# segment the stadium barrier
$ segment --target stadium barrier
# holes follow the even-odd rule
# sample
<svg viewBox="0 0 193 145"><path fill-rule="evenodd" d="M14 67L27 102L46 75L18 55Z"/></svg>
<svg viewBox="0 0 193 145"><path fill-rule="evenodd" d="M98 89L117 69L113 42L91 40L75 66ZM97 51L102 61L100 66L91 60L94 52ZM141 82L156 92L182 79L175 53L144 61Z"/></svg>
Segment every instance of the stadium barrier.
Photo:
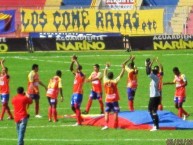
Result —
<svg viewBox="0 0 193 145"><path fill-rule="evenodd" d="M123 40L123 38L121 34L119 33L30 33L30 37L32 42L29 44L32 44L34 48L35 51L45 51L43 50L49 51L47 50L54 51L72 51L91 50L103 50L120 49L124 49Z"/></svg>
<svg viewBox="0 0 193 145"><path fill-rule="evenodd" d="M130 37L129 40L131 47L134 50L168 50L185 49L193 49L193 35L156 35L154 36L144 36L134 37Z"/></svg>
<svg viewBox="0 0 193 145"><path fill-rule="evenodd" d="M27 51L28 49L27 50L26 38L0 38L0 51L1 53L6 52L11 52L9 51L13 52L22 51Z"/></svg>

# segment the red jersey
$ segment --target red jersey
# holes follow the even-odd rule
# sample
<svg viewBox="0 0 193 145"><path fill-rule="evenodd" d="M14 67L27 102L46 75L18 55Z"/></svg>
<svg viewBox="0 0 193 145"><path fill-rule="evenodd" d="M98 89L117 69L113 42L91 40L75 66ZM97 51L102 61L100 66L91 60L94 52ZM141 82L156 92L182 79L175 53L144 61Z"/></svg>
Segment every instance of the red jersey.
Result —
<svg viewBox="0 0 193 145"><path fill-rule="evenodd" d="M5 74L3 75L1 75L0 78L0 94L9 94L9 75Z"/></svg>
<svg viewBox="0 0 193 145"><path fill-rule="evenodd" d="M30 94L38 94L39 92L39 86L38 88L39 84L39 77L38 73L33 70L29 73L28 78L28 86L27 93Z"/></svg>
<svg viewBox="0 0 193 145"><path fill-rule="evenodd" d="M106 95L105 102L116 102L120 99L119 96L118 90L117 88L117 84L120 79L120 76L115 79L113 80L110 80L105 77L104 78L104 86Z"/></svg>
<svg viewBox="0 0 193 145"><path fill-rule="evenodd" d="M89 78L87 79L95 79L96 77L96 80L92 81L92 91L99 93L102 93L102 84L101 86L102 73L100 72L92 72Z"/></svg>
<svg viewBox="0 0 193 145"><path fill-rule="evenodd" d="M85 78L85 75L82 73L80 72L78 73L79 72L75 73L74 83L73 88L73 93L79 94L83 94L83 86Z"/></svg>
<svg viewBox="0 0 193 145"><path fill-rule="evenodd" d="M176 83L176 87L175 96L178 97L185 97L186 95L186 91L185 86L182 86L186 83L184 82L187 82L186 78L184 74L180 74L178 77L176 74L173 82Z"/></svg>
<svg viewBox="0 0 193 145"><path fill-rule="evenodd" d="M14 119L16 123L27 117L28 113L27 115L27 109L28 105L32 103L32 99L27 97L24 95L19 94L17 95L14 97L13 96L12 103L12 104L14 108Z"/></svg>
<svg viewBox="0 0 193 145"><path fill-rule="evenodd" d="M51 79L50 80L50 81L48 85L48 89L46 95L48 97L55 99L59 96L58 95L60 88L62 88L61 78L57 76L55 76Z"/></svg>
<svg viewBox="0 0 193 145"><path fill-rule="evenodd" d="M136 89L138 85L137 80L137 74L134 69L130 69L129 67L125 66L125 68L128 73L127 86L128 87L134 89Z"/></svg>

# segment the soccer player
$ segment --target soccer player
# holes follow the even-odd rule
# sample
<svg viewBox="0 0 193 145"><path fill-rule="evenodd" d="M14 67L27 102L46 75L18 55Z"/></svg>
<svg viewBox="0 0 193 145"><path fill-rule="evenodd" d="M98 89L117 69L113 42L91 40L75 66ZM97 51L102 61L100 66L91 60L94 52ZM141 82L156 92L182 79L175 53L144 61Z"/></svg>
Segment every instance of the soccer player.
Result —
<svg viewBox="0 0 193 145"><path fill-rule="evenodd" d="M175 84L176 86L175 94L174 98L175 106L178 110L178 115L181 119L183 117L184 120L186 120L186 118L190 115L184 110L183 105L184 101L185 103L186 95L186 90L185 86L186 87L188 83L185 75L181 73L178 67L174 67L173 70L174 76L175 74L173 82L167 82L162 84L166 85ZM184 117L183 115L184 113Z"/></svg>
<svg viewBox="0 0 193 145"><path fill-rule="evenodd" d="M40 81L38 72L39 68L40 67L36 64L34 64L33 63L32 68L31 72L28 75L28 83L27 94L29 94L29 95L35 102L35 116L36 118L40 118L43 116L39 115L39 101L40 97L39 92L39 85L43 86L47 91L47 87Z"/></svg>
<svg viewBox="0 0 193 145"><path fill-rule="evenodd" d="M163 80L164 73L163 68L163 66L158 59L158 57L154 59L153 59L152 63L149 58L148 60L147 58L146 65L147 63L146 68L147 66L148 65L149 65L148 68L149 66L151 69L153 62L153 61L157 62L158 65L154 66L154 70L155 68L158 72L157 77L158 75L159 80L159 84L160 98L160 102L158 106L158 110L163 110L162 99L162 94Z"/></svg>
<svg viewBox="0 0 193 145"><path fill-rule="evenodd" d="M120 98L119 99L119 95L117 85L124 73L125 69L125 64L122 65L122 69L120 74L119 75L115 80L113 72L108 72L107 74L108 69L110 65L108 64L106 64L106 66L104 70L104 78L103 78L105 90L106 97L105 98L105 102L106 106L105 111L105 126L100 130L104 130L108 129L109 115L109 114L112 110L114 113L114 128L118 128L118 113L120 110L118 102Z"/></svg>
<svg viewBox="0 0 193 145"><path fill-rule="evenodd" d="M10 77L8 73L8 68L4 66L5 59L4 61L4 59L0 61L2 69L0 75L0 93L2 105L2 109L0 117L0 120L3 120L5 112L7 111L9 117L7 118L9 119L13 119L13 116L11 112L8 104L9 100L9 92L10 94L9 83Z"/></svg>
<svg viewBox="0 0 193 145"><path fill-rule="evenodd" d="M71 105L72 111L76 114L77 122L74 126L78 126L82 124L81 112L80 108L83 97L83 85L85 80L85 76L82 71L82 67L79 63L77 59L77 56L73 55L71 60L70 71L72 72L74 76L73 93L71 100ZM76 66L75 70L74 68L74 63Z"/></svg>
<svg viewBox="0 0 193 145"><path fill-rule="evenodd" d="M24 90L24 88L22 87L18 87L17 92L18 93L14 98L13 96L12 102L14 113L14 119L16 123L17 130L18 136L18 145L24 145L24 138L25 132L27 125L28 120L29 118L29 114L27 113L27 109L30 103L31 105L32 101L32 98L28 97L30 96L25 95Z"/></svg>
<svg viewBox="0 0 193 145"><path fill-rule="evenodd" d="M159 118L157 112L158 107L160 100L159 82L159 80L158 76L157 76L159 72L158 71L155 67L152 69L151 70L151 66L149 69L146 69L146 73L151 80L150 85L150 97L148 107L148 109L150 113L150 115L153 121L154 126L153 127L150 131L157 131L159 128ZM153 59L153 61L152 64L154 61Z"/></svg>
<svg viewBox="0 0 193 145"><path fill-rule="evenodd" d="M135 58L134 56L130 56L130 58L125 61L124 64L129 63L127 62L132 61L127 65L125 65L125 69L128 73L127 86L128 104L129 109L130 111L134 111L134 99L136 91L138 85L137 80L138 70L135 66L134 60Z"/></svg>
<svg viewBox="0 0 193 145"><path fill-rule="evenodd" d="M99 64L95 64L93 67L94 70L86 81L86 82L90 82L92 83L92 87L89 98L86 108L86 110L82 113L84 114L88 114L93 100L98 99L100 105L101 113L102 115L104 112L104 107L102 99L102 83L101 85L102 74L99 70L100 68Z"/></svg>
<svg viewBox="0 0 193 145"><path fill-rule="evenodd" d="M48 99L49 106L48 113L48 119L51 123L52 119L53 116L53 122L57 122L57 102L58 94L60 91L61 98L61 102L63 102L63 97L62 82L61 78L62 74L62 73L59 69L58 71L57 69L56 74L53 78L51 78L48 85L48 89L46 95Z"/></svg>

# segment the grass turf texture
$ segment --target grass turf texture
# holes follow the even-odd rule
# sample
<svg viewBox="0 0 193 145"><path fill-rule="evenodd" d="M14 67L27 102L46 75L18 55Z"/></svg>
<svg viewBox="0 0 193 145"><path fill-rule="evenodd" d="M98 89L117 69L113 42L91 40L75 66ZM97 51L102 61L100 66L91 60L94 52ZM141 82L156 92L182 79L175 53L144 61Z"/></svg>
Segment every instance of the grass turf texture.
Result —
<svg viewBox="0 0 193 145"><path fill-rule="evenodd" d="M79 62L83 67L83 71L88 78L93 69L92 65L96 63L100 64L102 72L106 62L110 62L111 64L110 70L114 72L115 76L119 75L121 68L121 63L132 54L136 56L135 63L139 70L138 80L139 84L136 94L135 103L134 105L136 110L147 110L147 106L149 98L149 87L150 79L146 76L145 71L144 62L147 57L153 58L158 56L160 61L163 65L165 75L163 81L172 81L174 76L171 69L175 66L178 66L181 72L185 74L188 80L187 93L187 98L184 107L190 114L189 120L193 120L193 110L192 112L193 104L193 96L192 98L193 91L192 87L193 81L192 73L193 51L189 50L176 50L172 51L137 51L139 52L109 51L69 52L40 52L30 53L12 53L0 54L0 57L6 59L5 65L9 68L9 73L11 77L10 85L11 91L10 95L11 99L16 93L17 86L24 86L26 89L27 83L27 76L31 68L32 64L36 63L39 64L39 74L42 82L47 85L49 80L55 73L58 69L62 70L63 74L62 78L63 82L64 102L58 102L58 115L72 114L70 107L70 101L72 92L73 76L69 70L69 66L71 62L71 56L75 53L78 57ZM77 122L73 119L62 118L56 123L52 123L48 122L47 113L48 104L44 88L40 87L41 94L40 105L40 114L44 117L40 119L34 118L34 104L30 105L29 112L31 116L29 120L27 130L25 136L25 145L59 145L63 144L72 145L99 145L97 144L105 145L109 144L114 145L124 145L128 144L143 145L166 144L166 140L170 138L175 139L188 139L192 138L192 130L169 130L153 132L145 130L121 130L109 129L102 132L100 127L85 126L77 127L68 126ZM11 145L16 144L17 140L16 128L14 121L6 120L7 116L6 114L3 121L0 122L0 145ZM174 107L173 102L174 86L163 86L163 101L164 109L177 113L177 111ZM126 86L126 82L127 74L125 74L118 86L121 98L120 102L121 111L124 111L128 109L127 103ZM91 85L89 82L84 85L84 96L81 108L82 112L84 110L89 96ZM99 114L100 112L98 101L94 101L90 111L91 114ZM9 102L11 108L13 106Z"/></svg>

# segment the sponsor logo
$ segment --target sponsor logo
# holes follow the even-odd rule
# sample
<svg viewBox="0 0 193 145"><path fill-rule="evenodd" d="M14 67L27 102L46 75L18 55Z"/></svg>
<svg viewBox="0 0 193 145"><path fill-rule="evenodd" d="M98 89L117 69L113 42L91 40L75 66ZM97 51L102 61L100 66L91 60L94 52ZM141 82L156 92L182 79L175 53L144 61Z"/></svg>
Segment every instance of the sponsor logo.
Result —
<svg viewBox="0 0 193 145"><path fill-rule="evenodd" d="M80 33L39 33L39 38L56 38L56 40L60 40L64 41L62 40L73 41L80 41L84 40L91 41L100 41L105 39L103 38L108 36L107 35L99 34L95 34L87 33L89 34L85 33L86 34Z"/></svg>
<svg viewBox="0 0 193 145"><path fill-rule="evenodd" d="M68 50L66 51L71 50L77 51L82 50L104 50L105 48L105 43L101 41L95 42L89 42L85 40L84 40L80 42L56 42L56 49L59 51L64 50Z"/></svg>

